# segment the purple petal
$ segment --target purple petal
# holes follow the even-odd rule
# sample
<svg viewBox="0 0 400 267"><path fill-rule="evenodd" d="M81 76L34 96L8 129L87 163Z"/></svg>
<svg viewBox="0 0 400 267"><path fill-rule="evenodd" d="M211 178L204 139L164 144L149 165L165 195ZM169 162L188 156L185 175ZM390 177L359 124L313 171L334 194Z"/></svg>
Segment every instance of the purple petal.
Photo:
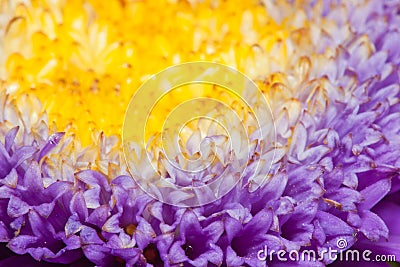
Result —
<svg viewBox="0 0 400 267"><path fill-rule="evenodd" d="M360 210L369 210L373 207L390 191L391 185L391 180L389 179L383 179L365 188L361 191L361 195L363 196L364 200L363 202L358 205L360 206L358 206Z"/></svg>
<svg viewBox="0 0 400 267"><path fill-rule="evenodd" d="M188 258L185 254L185 252L182 248L182 242L178 242L180 241L176 242L171 246L169 253L169 258L170 262L175 264L183 262L184 262L189 259Z"/></svg>
<svg viewBox="0 0 400 267"><path fill-rule="evenodd" d="M34 244L38 241L38 237L25 235L19 235L11 240L8 244L8 246L14 253L19 254L23 254L27 253L27 250L26 250L30 245Z"/></svg>
<svg viewBox="0 0 400 267"><path fill-rule="evenodd" d="M24 177L22 181L24 188L25 188L31 192L33 192L37 193L42 192L44 187L43 180L41 176L41 173L37 162L33 161L27 170Z"/></svg>
<svg viewBox="0 0 400 267"><path fill-rule="evenodd" d="M111 266L114 262L114 258L115 257L111 256L110 249L105 247L106 246L98 245L88 245L83 248L84 253L87 258L98 266Z"/></svg>
<svg viewBox="0 0 400 267"><path fill-rule="evenodd" d="M13 167L10 172L1 182L9 187L14 188L16 188L18 183L18 175L15 169Z"/></svg>
<svg viewBox="0 0 400 267"><path fill-rule="evenodd" d="M314 227L313 238L318 241L319 246L320 245L325 243L326 239L326 235L324 229L319 221L320 220L315 220L314 223Z"/></svg>
<svg viewBox="0 0 400 267"><path fill-rule="evenodd" d="M44 203L34 207L34 210L39 213L39 215L45 218L48 218L53 210L55 205L54 201L49 203Z"/></svg>
<svg viewBox="0 0 400 267"><path fill-rule="evenodd" d="M87 208L95 209L101 206L100 199L101 189L98 187L95 188L87 190L82 194L84 194L85 202L87 206Z"/></svg>
<svg viewBox="0 0 400 267"><path fill-rule="evenodd" d="M31 207L30 205L19 198L15 196L11 196L7 207L7 213L10 217L15 218L23 215L27 213Z"/></svg>
<svg viewBox="0 0 400 267"><path fill-rule="evenodd" d="M137 189L138 187L135 182L133 178L129 176L125 175L121 175L112 180L111 184L119 186L125 189L126 190L133 189Z"/></svg>
<svg viewBox="0 0 400 267"><path fill-rule="evenodd" d="M122 229L120 226L120 214L116 214L112 216L111 216L105 223L102 228L103 231L111 233L118 233L122 231Z"/></svg>
<svg viewBox="0 0 400 267"><path fill-rule="evenodd" d="M42 217L36 212L32 210L31 210L28 215L29 220L32 231L35 236L41 237L45 238L46 237L54 238L55 234L55 231L53 227L46 219Z"/></svg>
<svg viewBox="0 0 400 267"><path fill-rule="evenodd" d="M360 216L362 220L360 231L369 239L375 241L379 240L380 237L388 238L389 232L389 231L386 225L382 219L377 215L376 214L369 211L363 211Z"/></svg>
<svg viewBox="0 0 400 267"><path fill-rule="evenodd" d="M71 200L70 207L70 209L71 213L75 213L78 214L79 218L82 222L85 221L88 216L88 211L86 207L85 199L83 194L82 191L79 191L75 193Z"/></svg>
<svg viewBox="0 0 400 267"><path fill-rule="evenodd" d="M112 251L113 255L122 259L125 260L127 265L129 266L133 266L137 261L139 257L139 250L136 248L122 248L120 249L113 249Z"/></svg>
<svg viewBox="0 0 400 267"><path fill-rule="evenodd" d="M10 239L9 231L5 224L3 223L5 222L0 221L0 242L8 242Z"/></svg>
<svg viewBox="0 0 400 267"><path fill-rule="evenodd" d="M6 134L5 141L5 148L10 155L11 153L11 149L14 142L14 141L19 129L19 126L17 126L13 128Z"/></svg>
<svg viewBox="0 0 400 267"><path fill-rule="evenodd" d="M106 177L100 173L95 171L89 170L85 170L80 172L79 172L75 175L78 179L91 187L100 187L104 189L106 191L110 191L111 189L108 182Z"/></svg>
<svg viewBox="0 0 400 267"><path fill-rule="evenodd" d="M19 232L24 225L26 224L25 220L25 216L21 216L17 218L10 223L10 227L15 230Z"/></svg>
<svg viewBox="0 0 400 267"><path fill-rule="evenodd" d="M243 258L238 256L234 250L229 246L228 245L226 252L226 262L228 266L242 266L244 260Z"/></svg>
<svg viewBox="0 0 400 267"><path fill-rule="evenodd" d="M83 229L83 226L77 214L75 214L69 217L64 230L65 231L65 235L68 237L77 233Z"/></svg>
<svg viewBox="0 0 400 267"><path fill-rule="evenodd" d="M332 192L325 194L324 198L325 197L328 199L334 200L336 202L341 204L340 209L344 211L355 211L356 209L356 204L360 202L361 202L362 198L361 194L357 191L350 188L344 187L342 187Z"/></svg>
<svg viewBox="0 0 400 267"><path fill-rule="evenodd" d="M8 174L12 167L11 163L11 159L9 154L1 142L0 143L0 178L3 178Z"/></svg>
<svg viewBox="0 0 400 267"><path fill-rule="evenodd" d="M231 242L235 236L236 236L242 231L243 227L241 223L235 219L233 218L227 217L225 220L225 229L229 242Z"/></svg>
<svg viewBox="0 0 400 267"><path fill-rule="evenodd" d="M152 239L156 237L156 234L151 226L145 219L141 218L135 232L136 242L138 243L138 247L142 249L143 249L150 243Z"/></svg>
<svg viewBox="0 0 400 267"><path fill-rule="evenodd" d="M210 244L210 249L195 259L191 261L187 261L190 263L195 266L207 266L208 261L209 262L215 264L213 265L221 266L221 265L223 261L223 253L221 249L217 246L213 244Z"/></svg>
<svg viewBox="0 0 400 267"><path fill-rule="evenodd" d="M81 231L80 234L80 235L82 242L83 245L89 245L94 244L103 245L104 243L102 239L100 237L97 231L92 228L83 226Z"/></svg>
<svg viewBox="0 0 400 267"><path fill-rule="evenodd" d="M181 231L181 238L185 243L186 237L186 235L190 234L191 235L200 235L202 231L200 224L196 215L193 211L186 211L182 218L180 227Z"/></svg>
<svg viewBox="0 0 400 267"><path fill-rule="evenodd" d="M270 209L264 209L259 212L252 218L250 222L245 225L243 230L246 236L255 236L261 233L266 233L269 229L272 223L273 216L272 215L272 210Z"/></svg>
<svg viewBox="0 0 400 267"><path fill-rule="evenodd" d="M224 225L222 221L216 221L207 226L207 227L203 229L203 233L207 236L208 236L210 241L213 243L217 242L224 230Z"/></svg>
<svg viewBox="0 0 400 267"><path fill-rule="evenodd" d="M91 224L95 225L100 228L103 226L109 216L109 210L110 210L108 205L103 205L97 208L93 211L91 213L86 221Z"/></svg>
<svg viewBox="0 0 400 267"><path fill-rule="evenodd" d="M65 134L66 133L60 132L58 133L52 134L48 139L46 143L40 151L38 161L39 161L55 147L60 141Z"/></svg>
<svg viewBox="0 0 400 267"><path fill-rule="evenodd" d="M17 149L12 156L10 160L11 164L12 162L13 167L17 167L18 166L23 162L28 159L33 157L33 156L37 151L37 149L35 147L25 146Z"/></svg>
<svg viewBox="0 0 400 267"><path fill-rule="evenodd" d="M320 211L318 211L315 217L318 219L320 226L324 229L324 233L329 236L344 235L351 235L355 232L352 227L351 228L348 224L337 217L336 216L326 212Z"/></svg>
<svg viewBox="0 0 400 267"><path fill-rule="evenodd" d="M44 195L46 195L50 196L51 199L56 200L58 199L65 194L71 192L73 188L73 184L72 182L62 181L56 181L48 186L45 190Z"/></svg>

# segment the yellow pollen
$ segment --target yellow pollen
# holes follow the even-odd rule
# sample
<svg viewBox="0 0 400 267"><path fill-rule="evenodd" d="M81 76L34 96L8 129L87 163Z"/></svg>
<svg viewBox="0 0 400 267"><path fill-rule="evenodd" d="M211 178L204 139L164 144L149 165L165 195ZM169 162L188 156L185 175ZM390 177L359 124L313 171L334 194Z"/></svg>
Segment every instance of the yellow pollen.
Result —
<svg viewBox="0 0 400 267"><path fill-rule="evenodd" d="M125 231L127 234L132 236L136 230L136 226L133 224L129 224L125 229Z"/></svg>

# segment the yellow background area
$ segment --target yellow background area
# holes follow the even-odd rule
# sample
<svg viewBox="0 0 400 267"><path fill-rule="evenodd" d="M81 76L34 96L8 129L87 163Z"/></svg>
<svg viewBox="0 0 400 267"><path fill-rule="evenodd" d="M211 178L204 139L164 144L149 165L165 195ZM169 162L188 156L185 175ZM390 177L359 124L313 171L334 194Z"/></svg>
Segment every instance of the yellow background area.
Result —
<svg viewBox="0 0 400 267"><path fill-rule="evenodd" d="M3 2L2 13L11 12L10 20L5 29L0 56L0 63L5 66L0 73L8 93L16 97L22 94L33 94L38 97L49 116L50 123L55 122L58 130L66 130L75 133L84 145L90 144L94 135L102 131L107 135L115 134L119 135L127 106L136 89L152 75L172 65L184 62L203 60L218 62L234 67L248 75L253 79L260 79L268 73L268 54L273 49L279 64L286 61L286 51L282 41L287 37L288 29L272 20L268 15L265 7L258 1L148 1L130 0L110 1L78 0L52 1L41 0L17 4L17 1ZM198 91L187 90L170 96L166 110L183 100L197 95ZM210 89L206 89L202 92L205 96L215 93Z"/></svg>

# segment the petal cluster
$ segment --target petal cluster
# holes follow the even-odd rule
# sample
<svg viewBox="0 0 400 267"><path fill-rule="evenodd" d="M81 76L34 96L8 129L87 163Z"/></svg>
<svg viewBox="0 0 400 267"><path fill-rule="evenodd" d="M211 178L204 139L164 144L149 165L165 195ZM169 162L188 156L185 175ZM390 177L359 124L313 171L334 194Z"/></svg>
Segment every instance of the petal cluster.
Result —
<svg viewBox="0 0 400 267"><path fill-rule="evenodd" d="M143 192L128 171L123 158L119 137L100 134L90 146L83 148L70 132L62 133L51 126L39 100L31 95L13 95L5 90L1 94L0 130L2 138L0 144L0 265L17 264L24 266L68 265L73 266L293 266L347 266L348 262L335 261L322 251L333 249L340 253L350 249L371 250L373 255L393 255L400 259L400 230L398 223L400 208L400 85L400 51L395 40L400 40L400 5L395 1L263 1L261 6L270 13L276 25L284 25L290 33L268 52L257 54L258 48L254 45L254 54L242 55L237 51L226 52L224 58L228 64L238 57L248 63L241 65L270 100L276 126L276 143L256 138L250 150L250 159L246 164L248 171L229 193L211 204L192 208L180 208L156 201ZM258 257L266 247L270 250L312 255L307 258L282 262L276 257ZM266 69L255 63L263 61L263 53L277 53L283 46L285 51L281 64L271 61ZM270 149L260 149L260 142L275 150L275 157L269 169L260 168L256 174L268 178L261 183L253 172L257 165L271 159ZM172 179L190 183L192 178L176 172L165 164L159 170ZM229 151L221 147L220 156L205 177L222 168ZM133 176L146 177L148 171L136 162ZM188 140L185 148L192 154L198 152ZM154 149L152 156L156 162L164 160ZM236 171L233 164L224 170L233 176ZM252 40L252 29L246 28L246 40ZM197 138L198 132L194 131L189 141ZM249 20L249 13L244 13L243 20ZM347 243L341 247L339 241Z"/></svg>

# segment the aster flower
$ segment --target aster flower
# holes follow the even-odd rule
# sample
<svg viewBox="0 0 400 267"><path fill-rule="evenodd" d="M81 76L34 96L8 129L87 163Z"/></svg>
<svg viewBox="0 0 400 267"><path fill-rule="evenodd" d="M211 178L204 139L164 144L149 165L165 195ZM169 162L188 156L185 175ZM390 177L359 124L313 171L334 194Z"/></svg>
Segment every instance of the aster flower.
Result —
<svg viewBox="0 0 400 267"><path fill-rule="evenodd" d="M339 1L310 1L306 8L304 1L264 1L256 6L226 4L226 9L215 7L222 15L212 22L206 4L193 1L189 4L181 2L163 5L122 1L110 4L111 13L101 3L71 4L44 1L39 3L19 5L15 11L23 18L10 23L6 36L7 74L1 101L0 132L5 139L0 144L0 264L39 264L94 264L98 266L172 266L176 265L217 266L324 266L333 263L327 256L319 262L321 252L331 247L341 252L347 249L372 250L374 255L392 254L399 258L399 231L396 221L399 208L399 159L399 50L396 46L400 21L396 1L343 2ZM169 64L194 59L218 60L239 68L252 77L271 100L275 119L277 140L260 150L259 142L269 140L255 140L259 129L255 129L243 177L228 194L212 203L191 209L175 207L155 201L141 191L128 172L123 159L119 136L106 136L119 128L120 123L106 119L122 113L131 93L127 87ZM178 184L205 183L222 169L234 179L238 161L225 164L230 155L222 142L217 145L217 161L197 177L187 177L184 172L176 172L154 146L153 157L159 171ZM266 245L270 249L302 252L312 249L316 257L303 261L281 262L277 259L260 261L256 253ZM147 17L141 14L161 10L177 18L180 31L194 36L190 46L178 38L166 41L165 36L176 28L158 16ZM60 98L55 93L52 101L48 100L52 89L79 96L55 109ZM195 131L191 139L183 144L183 150L194 156L199 138ZM137 161L132 168L134 176L146 178L149 172ZM241 24L234 20L224 25L226 13L241 11ZM68 134L53 134L45 109L58 128L67 128ZM87 99L93 109L88 112L65 113L75 102L79 111L85 110ZM156 48L149 54L146 36L156 36ZM151 19L150 25L161 32L144 31L139 22ZM127 34L133 28L144 35L140 40L133 40ZM65 52L41 53L61 44L66 46ZM81 144L89 144L88 124L94 136L93 144L83 149ZM261 164L271 159L271 148L277 152L271 167ZM121 28L108 25L107 20L118 23L118 19L124 22ZM134 8L134 20L121 20ZM104 106L92 104L106 98L111 100ZM338 240L345 240L348 247L338 248ZM36 25L37 18L46 18L44 24ZM198 8L197 16L185 11ZM180 102L182 98L175 96L168 100ZM81 29L84 24L89 25L87 33ZM257 164L263 165L254 176ZM113 98L110 93L106 88L113 88ZM252 124L243 117L246 126ZM148 64L136 56L144 57ZM78 137L70 135L74 130Z"/></svg>

